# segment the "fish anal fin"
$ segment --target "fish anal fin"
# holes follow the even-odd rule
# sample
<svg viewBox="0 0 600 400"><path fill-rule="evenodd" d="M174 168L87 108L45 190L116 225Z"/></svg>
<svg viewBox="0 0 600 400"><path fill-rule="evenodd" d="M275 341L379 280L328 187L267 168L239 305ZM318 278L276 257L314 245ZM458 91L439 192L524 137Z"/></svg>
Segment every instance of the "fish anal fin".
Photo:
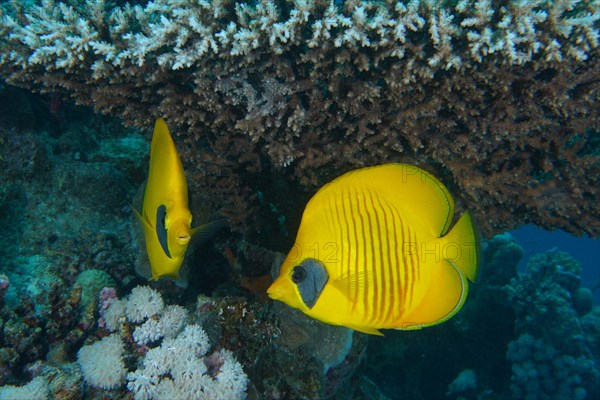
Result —
<svg viewBox="0 0 600 400"><path fill-rule="evenodd" d="M409 310L402 317L401 325L396 328L402 330L413 330L425 327L439 324L449 319L457 313L462 307L466 298L468 290L468 286L467 279L461 274L456 266L447 260L443 260L433 266L430 286L422 301L415 307Z"/></svg>
<svg viewBox="0 0 600 400"><path fill-rule="evenodd" d="M153 274L151 278L148 279L151 281L157 281L162 278L166 277L170 278L174 280L179 280L180 278L179 274L177 273L172 273L170 274L164 273L160 274L153 275L155 274Z"/></svg>
<svg viewBox="0 0 600 400"><path fill-rule="evenodd" d="M371 327L360 326L350 325L344 325L347 327L356 331L368 334L380 336L384 336L379 330Z"/></svg>

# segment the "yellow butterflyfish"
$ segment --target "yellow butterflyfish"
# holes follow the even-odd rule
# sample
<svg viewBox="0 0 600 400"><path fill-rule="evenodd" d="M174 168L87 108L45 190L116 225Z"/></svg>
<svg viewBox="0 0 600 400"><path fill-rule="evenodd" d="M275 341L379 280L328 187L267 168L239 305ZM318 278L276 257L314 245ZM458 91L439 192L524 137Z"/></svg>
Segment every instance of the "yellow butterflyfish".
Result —
<svg viewBox="0 0 600 400"><path fill-rule="evenodd" d="M212 222L196 228L191 228L192 215L188 207L188 192L186 179L181 161L167 125L163 118L158 118L155 124L151 145L149 173L146 185L141 212L134 210L143 227L147 253L151 266L152 280L157 280L162 277L168 277L179 280L179 271L185 256L191 238L201 236L209 233L217 227L216 223Z"/></svg>
<svg viewBox="0 0 600 400"><path fill-rule="evenodd" d="M454 200L444 185L432 175L417 167L405 164L387 164L348 172L324 186L311 198L304 211L294 246L283 261L279 275L268 289L268 296L300 310L309 316L326 323L343 326L366 333L381 335L379 329L393 329L410 330L439 324L449 319L461 309L468 293L468 282L476 279L479 261L479 238L470 212L465 212L449 230L454 214Z"/></svg>

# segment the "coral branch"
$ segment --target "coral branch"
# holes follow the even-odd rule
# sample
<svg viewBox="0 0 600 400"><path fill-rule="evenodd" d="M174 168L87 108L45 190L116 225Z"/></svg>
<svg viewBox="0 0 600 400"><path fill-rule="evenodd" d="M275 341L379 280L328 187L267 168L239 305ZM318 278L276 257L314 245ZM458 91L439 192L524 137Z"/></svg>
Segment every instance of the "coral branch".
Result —
<svg viewBox="0 0 600 400"><path fill-rule="evenodd" d="M472 208L486 234L527 222L596 236L600 231L600 207L595 200L600 182L597 132L599 125L598 99L600 76L598 57L600 3L596 0L479 0L444 1L414 0L408 2L351 0L342 2L318 0L236 2L230 1L155 0L144 5L113 6L102 0L85 0L71 6L51 0L37 4L4 6L0 24L0 73L8 82L42 92L61 92L99 112L119 116L127 124L148 128L156 116L164 116L183 141L182 155L191 173L191 188L201 189L207 200L232 218L239 230L256 229L257 193L265 190L260 177L266 174L301 184L303 190L312 190L337 173L360 166L392 161L416 163L440 176L456 193L463 207Z"/></svg>

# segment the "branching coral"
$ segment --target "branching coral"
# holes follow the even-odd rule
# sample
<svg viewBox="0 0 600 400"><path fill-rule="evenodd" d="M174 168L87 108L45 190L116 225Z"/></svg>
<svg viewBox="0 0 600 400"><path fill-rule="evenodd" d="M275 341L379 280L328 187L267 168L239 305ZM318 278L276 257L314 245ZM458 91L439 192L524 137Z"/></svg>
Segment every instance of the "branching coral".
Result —
<svg viewBox="0 0 600 400"><path fill-rule="evenodd" d="M51 0L44 0L40 5L5 8L0 25L0 74L10 82L41 92L62 92L102 113L119 116L128 124L148 128L156 116L164 116L178 135L193 190L201 188L208 203L220 208L242 231L253 225L261 174L281 177L311 190L342 170L394 160L420 164L438 175L455 190L463 206L473 209L486 233L528 222L578 233L599 234L600 226L597 198L599 158L592 131L599 126L598 100L600 69L598 59L599 4L597 0L522 1L476 0L447 1L413 0L409 2L352 0L341 2L314 0L237 2L231 1L158 0L142 5L114 7L103 0L88 0L71 6Z"/></svg>

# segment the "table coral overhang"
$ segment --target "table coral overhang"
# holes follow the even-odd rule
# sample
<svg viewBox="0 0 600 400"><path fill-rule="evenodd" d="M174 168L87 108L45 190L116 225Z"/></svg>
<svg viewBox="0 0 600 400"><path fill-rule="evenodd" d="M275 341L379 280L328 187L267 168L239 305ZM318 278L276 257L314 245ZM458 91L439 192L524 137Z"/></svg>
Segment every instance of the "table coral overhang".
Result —
<svg viewBox="0 0 600 400"><path fill-rule="evenodd" d="M37 5L5 4L0 23L0 75L10 83L37 91L61 93L102 113L118 116L127 124L148 129L157 116L165 117L177 135L191 188L229 217L235 229L246 232L264 224L260 209L285 210L286 192L260 203L270 181L279 180L306 194L342 171L391 161L417 164L438 176L457 198L460 207L472 210L485 235L527 223L597 236L600 231L598 196L600 158L599 123L598 2L593 0L549 1L438 1L414 0L410 2L352 0L340 2L318 0L237 2L226 0L215 1L159 0L143 5L113 6L102 0L88 0L72 4L45 0Z"/></svg>

